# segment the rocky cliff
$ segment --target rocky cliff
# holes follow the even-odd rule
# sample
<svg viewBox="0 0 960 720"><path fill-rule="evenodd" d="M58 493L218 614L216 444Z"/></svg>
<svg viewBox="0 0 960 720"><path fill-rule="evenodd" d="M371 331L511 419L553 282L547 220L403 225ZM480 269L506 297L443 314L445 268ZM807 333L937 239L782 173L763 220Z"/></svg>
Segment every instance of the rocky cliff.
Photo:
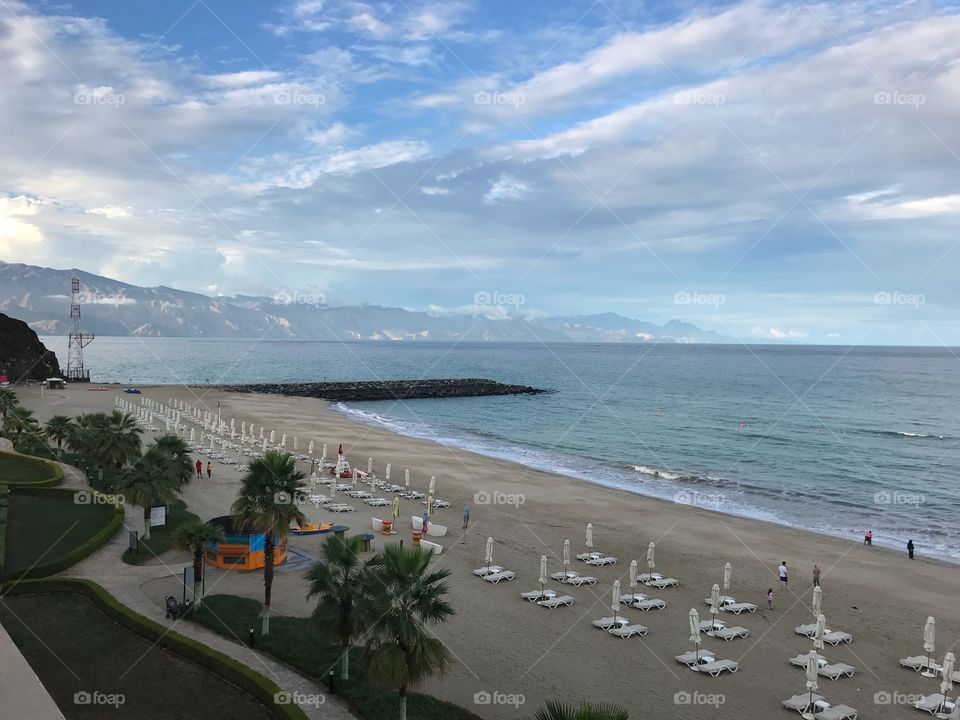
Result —
<svg viewBox="0 0 960 720"><path fill-rule="evenodd" d="M30 379L41 380L51 377L62 377L61 371L56 355L45 347L33 330L24 322L0 313L0 375L5 374L14 382Z"/></svg>

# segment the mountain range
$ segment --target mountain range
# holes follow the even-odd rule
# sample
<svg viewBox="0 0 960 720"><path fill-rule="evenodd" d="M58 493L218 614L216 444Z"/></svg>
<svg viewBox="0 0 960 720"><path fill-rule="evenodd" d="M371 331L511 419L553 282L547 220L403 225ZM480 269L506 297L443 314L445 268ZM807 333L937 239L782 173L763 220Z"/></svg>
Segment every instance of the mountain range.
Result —
<svg viewBox="0 0 960 720"><path fill-rule="evenodd" d="M294 296L262 297L213 297L163 286L141 287L74 269L60 270L0 261L0 312L23 320L40 335L64 335L70 331L70 288L73 275L80 280L83 330L97 335L114 336L226 337L243 338L264 336L316 340L429 341L502 341L665 343L729 343L735 339L675 319L661 325L609 313L566 317L505 314L492 306L489 313L433 313L373 305L331 306Z"/></svg>

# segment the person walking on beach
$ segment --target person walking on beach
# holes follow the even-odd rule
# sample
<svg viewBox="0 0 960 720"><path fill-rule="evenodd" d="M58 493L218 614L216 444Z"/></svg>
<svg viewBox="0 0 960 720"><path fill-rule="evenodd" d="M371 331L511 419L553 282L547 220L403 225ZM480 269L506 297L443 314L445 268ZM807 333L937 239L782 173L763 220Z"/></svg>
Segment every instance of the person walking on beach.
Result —
<svg viewBox="0 0 960 720"><path fill-rule="evenodd" d="M864 537L864 546L872 546L872 539L873 535L872 530L866 530Z"/></svg>
<svg viewBox="0 0 960 720"><path fill-rule="evenodd" d="M202 478L202 467L203 469L202 461L198 458L195 465L196 473L198 478Z"/></svg>
<svg viewBox="0 0 960 720"><path fill-rule="evenodd" d="M774 593L772 588L768 588L766 595L766 599L767 605L768 610L772 610L773 597Z"/></svg>
<svg viewBox="0 0 960 720"><path fill-rule="evenodd" d="M208 460L206 467L207 476L209 479L212 475L212 463Z"/></svg>
<svg viewBox="0 0 960 720"><path fill-rule="evenodd" d="M470 511L469 506L464 505L463 514L463 529L465 532L468 528L470 517Z"/></svg>
<svg viewBox="0 0 960 720"><path fill-rule="evenodd" d="M820 579L821 571L817 565L815 564L813 568L813 587L820 587Z"/></svg>
<svg viewBox="0 0 960 720"><path fill-rule="evenodd" d="M908 559L914 559L914 544L911 538L907 544Z"/></svg>
<svg viewBox="0 0 960 720"><path fill-rule="evenodd" d="M788 582L787 565L785 560L781 562L781 563L778 569L779 579L783 586L785 590L789 590Z"/></svg>

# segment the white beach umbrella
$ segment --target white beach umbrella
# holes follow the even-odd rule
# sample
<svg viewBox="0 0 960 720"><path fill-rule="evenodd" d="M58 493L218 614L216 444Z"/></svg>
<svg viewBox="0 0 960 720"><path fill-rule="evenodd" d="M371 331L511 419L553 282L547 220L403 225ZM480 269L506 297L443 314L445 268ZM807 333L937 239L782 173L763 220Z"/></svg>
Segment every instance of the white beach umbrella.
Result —
<svg viewBox="0 0 960 720"><path fill-rule="evenodd" d="M246 429L247 425L246 421L242 421L241 424L241 433L245 435L246 433Z"/></svg>
<svg viewBox="0 0 960 720"><path fill-rule="evenodd" d="M826 631L826 620L824 615L820 614L817 618L813 640L813 647L817 650L824 650L824 640L823 638Z"/></svg>
<svg viewBox="0 0 960 720"><path fill-rule="evenodd" d="M942 663L942 671L943 679L940 686L943 697L943 701L940 708L941 712L945 712L945 707L947 699L947 695L952 691L953 687L952 676L956 662L955 657L953 652L947 652Z"/></svg>
<svg viewBox="0 0 960 720"><path fill-rule="evenodd" d="M729 590L731 585L732 575L732 566L729 561L725 563L723 577L723 590L725 595Z"/></svg>
<svg viewBox="0 0 960 720"><path fill-rule="evenodd" d="M566 579L566 574L571 563L571 545L569 539L565 539L563 549L564 579L564 583Z"/></svg>
<svg viewBox="0 0 960 720"><path fill-rule="evenodd" d="M431 476L429 483L429 494L431 495L435 494L436 490L436 476Z"/></svg>
<svg viewBox="0 0 960 720"><path fill-rule="evenodd" d="M286 449L287 437L286 433L283 433L281 437L281 446L284 450Z"/></svg>
<svg viewBox="0 0 960 720"><path fill-rule="evenodd" d="M821 614L822 610L822 590L820 586L818 586L813 589L812 605L811 609L815 618Z"/></svg>
<svg viewBox="0 0 960 720"><path fill-rule="evenodd" d="M591 551L594 546L593 537L593 527L592 523L588 523L586 527L585 542L588 551Z"/></svg>
<svg viewBox="0 0 960 720"><path fill-rule="evenodd" d="M712 587L711 591L710 606L710 610L712 617L711 628L711 632L717 629L717 622L716 617L719 612L720 600L720 589L719 585L715 583Z"/></svg>
<svg viewBox="0 0 960 720"><path fill-rule="evenodd" d="M689 639L695 646L697 664L699 664L699 653L701 642L699 613L695 608L691 608L688 614L690 635Z"/></svg>
<svg viewBox="0 0 960 720"><path fill-rule="evenodd" d="M271 429L269 437L269 441L270 445L274 445L275 443L275 431Z"/></svg>
<svg viewBox="0 0 960 720"><path fill-rule="evenodd" d="M930 666L932 663L932 657L935 650L935 620L933 616L928 617L923 631L924 649L928 656L927 668L923 671L922 675L926 677L934 677L935 673L930 670Z"/></svg>
<svg viewBox="0 0 960 720"><path fill-rule="evenodd" d="M652 540L648 546L646 557L647 565L651 576L656 566L655 561L655 544Z"/></svg>
<svg viewBox="0 0 960 720"><path fill-rule="evenodd" d="M190 430L190 434L189 438L191 443L195 442L195 428L191 428Z"/></svg>
<svg viewBox="0 0 960 720"><path fill-rule="evenodd" d="M428 496L427 503L427 511L428 517L432 517L434 513L434 500L432 496Z"/></svg>
<svg viewBox="0 0 960 720"><path fill-rule="evenodd" d="M611 601L611 608L614 614L614 627L618 627L618 615L620 606L621 594L621 589L620 591L621 584L619 578L613 582Z"/></svg>
<svg viewBox="0 0 960 720"><path fill-rule="evenodd" d="M308 445L308 455L313 456L314 452L314 441L311 440Z"/></svg>
<svg viewBox="0 0 960 720"><path fill-rule="evenodd" d="M385 480L389 482L391 477L391 465L389 462L386 466L385 471Z"/></svg>
<svg viewBox="0 0 960 720"><path fill-rule="evenodd" d="M261 451L264 453L268 452L267 451L268 443L266 439L262 440Z"/></svg>
<svg viewBox="0 0 960 720"><path fill-rule="evenodd" d="M547 573L547 559L546 555L541 555L540 564L539 581L541 588L540 592L541 598L543 595L544 585L548 582Z"/></svg>
<svg viewBox="0 0 960 720"><path fill-rule="evenodd" d="M635 592L638 585L638 564L635 559L631 561L629 569L629 584L632 592Z"/></svg>
<svg viewBox="0 0 960 720"><path fill-rule="evenodd" d="M322 447L322 454L321 456L323 460L326 457L327 453L327 445L325 442Z"/></svg>
<svg viewBox="0 0 960 720"><path fill-rule="evenodd" d="M410 473L409 469L405 469L404 473L405 485L408 489L410 486Z"/></svg>
<svg viewBox="0 0 960 720"><path fill-rule="evenodd" d="M395 521L399 517L400 507L400 500L399 496L395 496L393 500L392 515Z"/></svg>
<svg viewBox="0 0 960 720"><path fill-rule="evenodd" d="M486 564L486 568L489 570L490 565L492 564L493 556L493 537L488 537L486 542L485 549L485 553L484 560Z"/></svg>
<svg viewBox="0 0 960 720"><path fill-rule="evenodd" d="M265 435L264 426L261 425L259 431L259 435L258 439L262 441L264 439Z"/></svg>
<svg viewBox="0 0 960 720"><path fill-rule="evenodd" d="M809 692L809 701L808 705L812 705L812 701L813 694L818 688L819 659L816 650L811 650L808 655L805 671L806 679L806 687ZM805 713L803 717L808 718L814 715Z"/></svg>
<svg viewBox="0 0 960 720"><path fill-rule="evenodd" d="M367 473L370 475L374 474L373 473L373 461L372 457L368 457L367 466Z"/></svg>
<svg viewBox="0 0 960 720"><path fill-rule="evenodd" d="M298 437L294 435L293 442L293 448L295 452L299 452L299 446Z"/></svg>

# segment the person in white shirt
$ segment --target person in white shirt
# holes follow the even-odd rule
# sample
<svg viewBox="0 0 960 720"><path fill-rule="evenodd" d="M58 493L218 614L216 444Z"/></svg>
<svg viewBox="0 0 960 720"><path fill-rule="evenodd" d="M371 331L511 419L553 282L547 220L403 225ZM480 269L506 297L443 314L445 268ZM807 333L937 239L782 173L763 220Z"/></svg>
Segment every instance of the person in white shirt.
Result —
<svg viewBox="0 0 960 720"><path fill-rule="evenodd" d="M788 589L788 578L786 561L782 561L778 569L780 582L783 584L784 589Z"/></svg>

